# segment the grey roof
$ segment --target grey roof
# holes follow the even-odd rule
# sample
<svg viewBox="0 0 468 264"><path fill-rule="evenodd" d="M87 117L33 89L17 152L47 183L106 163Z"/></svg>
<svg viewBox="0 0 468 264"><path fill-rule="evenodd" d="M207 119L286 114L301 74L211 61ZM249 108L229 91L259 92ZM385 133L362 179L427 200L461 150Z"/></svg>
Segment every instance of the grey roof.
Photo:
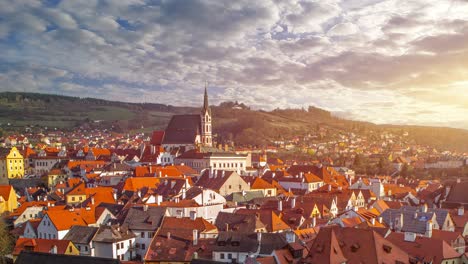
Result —
<svg viewBox="0 0 468 264"><path fill-rule="evenodd" d="M61 264L65 263L70 264L80 264L84 263L91 264L118 264L122 263L119 260L115 259L97 257L93 257L74 255L69 255L53 254L37 252L22 251L16 260L14 264Z"/></svg>
<svg viewBox="0 0 468 264"><path fill-rule="evenodd" d="M228 178L237 173L233 171L223 171L219 170L212 173L211 174L209 170L205 170L201 177L198 180L195 185L198 186L211 189L213 190L217 190L221 189L223 185L224 185Z"/></svg>
<svg viewBox="0 0 468 264"><path fill-rule="evenodd" d="M403 218L403 225L401 231L404 232L411 232L420 234L424 234L426 231L426 225L427 221L431 220L437 217L437 214L433 211L428 210L427 212L423 212L415 207L411 207L403 207L399 209L388 209L381 214L384 222L391 227L395 228L396 219L400 219Z"/></svg>
<svg viewBox="0 0 468 264"><path fill-rule="evenodd" d="M283 248L290 243L287 242L286 236L287 232L283 232L281 233L262 233L261 241L260 246L260 250L259 254L266 255L271 255L271 254L274 250ZM296 236L293 232L289 232L291 233L295 236ZM297 237L296 240L298 239Z"/></svg>
<svg viewBox="0 0 468 264"><path fill-rule="evenodd" d="M230 232L220 232L216 241L216 243L213 247L213 251L222 252L257 252L259 245L257 238L257 233L252 233Z"/></svg>
<svg viewBox="0 0 468 264"><path fill-rule="evenodd" d="M145 212L142 206L138 207L134 207L130 208L122 224L126 226L131 230L149 230L154 231L159 227L166 212L166 208L162 207L152 207L148 206L147 210Z"/></svg>
<svg viewBox="0 0 468 264"><path fill-rule="evenodd" d="M261 198L265 197L263 191L259 190L251 190L249 191L232 193L228 199L230 198L231 201L240 203L247 202L251 201L257 198Z"/></svg>
<svg viewBox="0 0 468 264"><path fill-rule="evenodd" d="M94 238L93 239L94 242L112 243L134 238L135 236L133 233L118 227L114 226L101 225Z"/></svg>
<svg viewBox="0 0 468 264"><path fill-rule="evenodd" d="M89 244L96 233L98 229L97 227L81 226L72 226L72 227L63 239L66 240L70 240L75 244Z"/></svg>
<svg viewBox="0 0 468 264"><path fill-rule="evenodd" d="M165 135L163 140L163 144L194 144L196 136L200 134L201 120L201 115L173 115L165 131Z"/></svg>
<svg viewBox="0 0 468 264"><path fill-rule="evenodd" d="M247 215L239 214L224 212L220 212L216 218L215 225L218 229L218 230L229 231L233 230L239 232L237 231L248 232L254 232L258 228L266 228L264 224L253 214ZM227 226L230 230L225 230Z"/></svg>
<svg viewBox="0 0 468 264"><path fill-rule="evenodd" d="M115 216L117 216L121 211L124 207L124 205L117 204L111 203L101 203L98 205L98 209L99 207L103 207L105 208Z"/></svg>

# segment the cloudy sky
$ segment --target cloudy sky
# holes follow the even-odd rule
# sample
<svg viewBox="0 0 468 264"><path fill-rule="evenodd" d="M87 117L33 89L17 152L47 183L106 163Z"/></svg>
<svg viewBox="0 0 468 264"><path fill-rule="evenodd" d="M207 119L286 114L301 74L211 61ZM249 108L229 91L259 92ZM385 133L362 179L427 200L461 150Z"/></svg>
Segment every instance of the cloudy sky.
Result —
<svg viewBox="0 0 468 264"><path fill-rule="evenodd" d="M275 108L315 106L329 110L343 117L380 123L432 125L468 128L468 0L326 0L310 1L282 0L171 0L43 0L0 0L0 91L20 91L49 93L135 102L153 102L177 105L200 105L205 80L209 82L209 91L212 104L230 100L238 100L256 108L271 109Z"/></svg>

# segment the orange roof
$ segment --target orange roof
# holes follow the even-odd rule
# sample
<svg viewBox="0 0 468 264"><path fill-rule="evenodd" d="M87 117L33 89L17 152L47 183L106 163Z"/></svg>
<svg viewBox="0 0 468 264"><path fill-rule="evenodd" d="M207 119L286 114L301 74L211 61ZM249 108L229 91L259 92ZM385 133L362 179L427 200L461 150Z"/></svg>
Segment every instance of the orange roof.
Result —
<svg viewBox="0 0 468 264"><path fill-rule="evenodd" d="M0 196L6 201L8 201L10 196L10 193L13 189L14 188L10 185L0 185Z"/></svg>
<svg viewBox="0 0 468 264"><path fill-rule="evenodd" d="M257 176L251 186L251 189L267 189L274 188L276 187L261 178L258 177Z"/></svg>
<svg viewBox="0 0 468 264"><path fill-rule="evenodd" d="M70 161L67 163L67 167L71 169L72 168L83 165L90 167L101 167L105 165L106 163L106 161L92 161L82 160L79 160L75 161Z"/></svg>
<svg viewBox="0 0 468 264"><path fill-rule="evenodd" d="M95 204L98 205L101 203L114 203L116 202L114 198L113 192L113 188L111 187L95 187L91 188L86 188L85 191L87 198L93 195Z"/></svg>
<svg viewBox="0 0 468 264"><path fill-rule="evenodd" d="M12 254L16 256L20 254L21 251L26 249L31 250L35 252L50 253L53 247L56 246L57 248L57 254L65 254L71 242L70 240L47 239L43 239L35 238L37 239L25 238L20 238L17 240Z"/></svg>
<svg viewBox="0 0 468 264"><path fill-rule="evenodd" d="M45 213L51 220L51 221L54 225L58 231L67 230L68 230L74 225L88 226L87 225L86 223L78 212L66 210L49 210Z"/></svg>
<svg viewBox="0 0 468 264"><path fill-rule="evenodd" d="M152 177L140 177L136 178L127 178L124 185L123 190L126 191L136 191L145 187L152 188L156 188L160 182L159 179Z"/></svg>

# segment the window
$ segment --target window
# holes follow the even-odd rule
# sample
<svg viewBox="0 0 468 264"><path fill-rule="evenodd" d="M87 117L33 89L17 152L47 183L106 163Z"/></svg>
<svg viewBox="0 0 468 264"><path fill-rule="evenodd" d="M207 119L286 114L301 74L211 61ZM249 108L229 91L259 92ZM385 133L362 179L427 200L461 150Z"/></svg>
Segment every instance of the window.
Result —
<svg viewBox="0 0 468 264"><path fill-rule="evenodd" d="M123 250L124 247L124 243L122 241L121 243L121 247Z"/></svg>
<svg viewBox="0 0 468 264"><path fill-rule="evenodd" d="M121 249L120 248L120 244L118 242L116 245L117 250Z"/></svg>
<svg viewBox="0 0 468 264"><path fill-rule="evenodd" d="M81 250L81 246L79 244L77 247L80 252Z"/></svg>
<svg viewBox="0 0 468 264"><path fill-rule="evenodd" d="M88 246L85 246L84 250L87 251L88 251Z"/></svg>
<svg viewBox="0 0 468 264"><path fill-rule="evenodd" d="M225 254L224 253L220 253L220 259L224 259L225 258Z"/></svg>
<svg viewBox="0 0 468 264"><path fill-rule="evenodd" d="M75 201L75 197L72 197L72 201Z"/></svg>
<svg viewBox="0 0 468 264"><path fill-rule="evenodd" d="M141 232L141 238L145 238L145 232Z"/></svg>
<svg viewBox="0 0 468 264"><path fill-rule="evenodd" d="M141 249L145 250L146 245L143 243L141 245Z"/></svg>
<svg viewBox="0 0 468 264"><path fill-rule="evenodd" d="M230 252L228 255L228 259L232 259L232 254Z"/></svg>
<svg viewBox="0 0 468 264"><path fill-rule="evenodd" d="M230 185L227 187L230 189L233 187Z"/></svg>

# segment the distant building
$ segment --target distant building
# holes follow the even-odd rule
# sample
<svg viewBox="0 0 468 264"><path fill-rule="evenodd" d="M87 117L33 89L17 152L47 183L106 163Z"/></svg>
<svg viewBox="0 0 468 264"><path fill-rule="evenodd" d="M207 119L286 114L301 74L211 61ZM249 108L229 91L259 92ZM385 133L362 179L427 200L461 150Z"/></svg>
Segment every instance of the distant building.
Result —
<svg viewBox="0 0 468 264"><path fill-rule="evenodd" d="M212 116L208 101L208 96L206 87L205 86L204 101L203 107L200 114L192 115L174 115L171 119L165 131L162 141L162 147L167 150L183 147L186 150L194 149L198 146L211 147L213 146L212 131Z"/></svg>
<svg viewBox="0 0 468 264"><path fill-rule="evenodd" d="M0 184L8 184L8 179L15 178L23 178L24 174L24 161L23 157L16 147L12 147L11 149L5 148L0 148Z"/></svg>

